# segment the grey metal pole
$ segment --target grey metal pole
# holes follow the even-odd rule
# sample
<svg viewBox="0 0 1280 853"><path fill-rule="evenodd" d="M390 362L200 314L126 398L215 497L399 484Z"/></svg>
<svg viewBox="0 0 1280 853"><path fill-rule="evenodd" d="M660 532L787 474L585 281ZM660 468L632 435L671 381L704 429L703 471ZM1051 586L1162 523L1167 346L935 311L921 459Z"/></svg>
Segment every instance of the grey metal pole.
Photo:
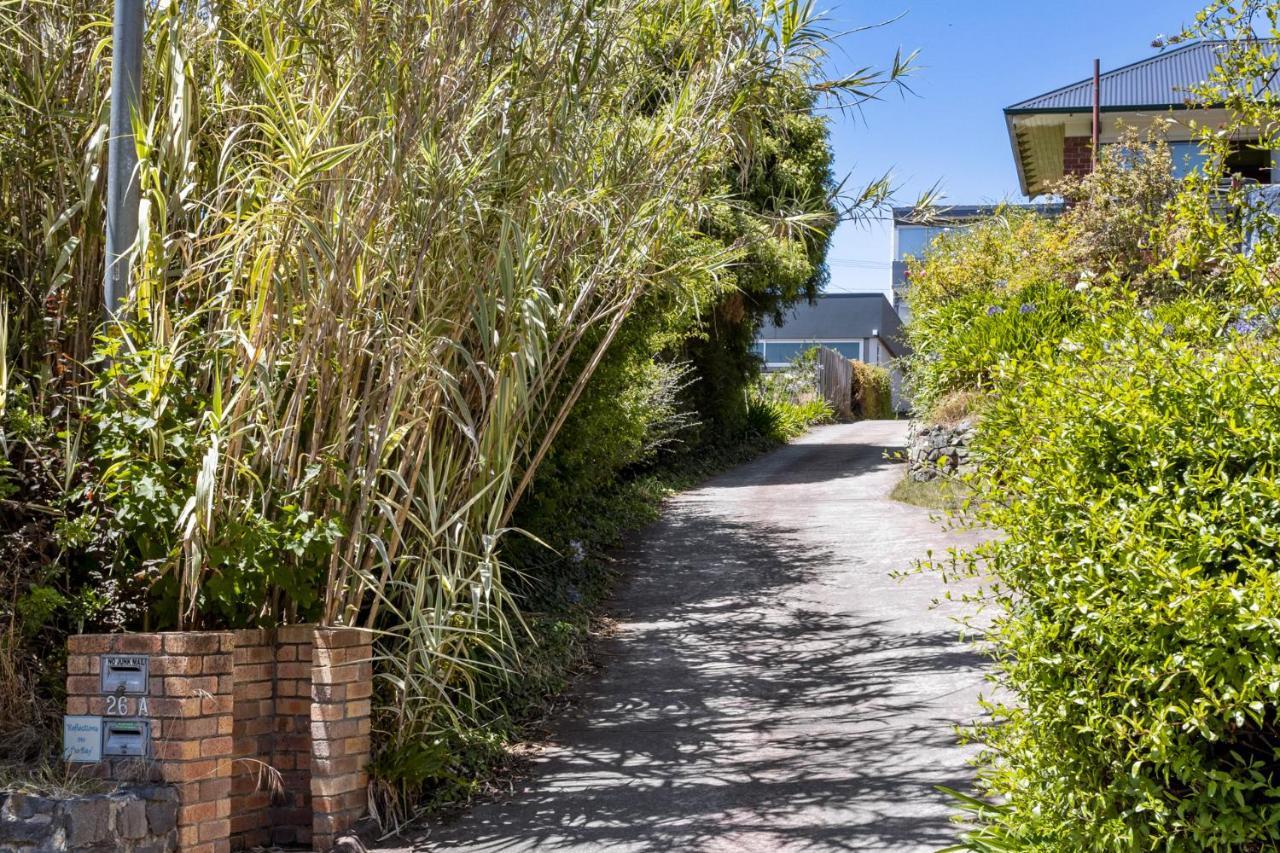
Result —
<svg viewBox="0 0 1280 853"><path fill-rule="evenodd" d="M121 303L129 292L130 255L137 238L139 199L138 165L132 120L138 109L142 71L142 44L144 28L144 0L115 0L114 16L107 187L106 264L103 295L107 320L115 320Z"/></svg>

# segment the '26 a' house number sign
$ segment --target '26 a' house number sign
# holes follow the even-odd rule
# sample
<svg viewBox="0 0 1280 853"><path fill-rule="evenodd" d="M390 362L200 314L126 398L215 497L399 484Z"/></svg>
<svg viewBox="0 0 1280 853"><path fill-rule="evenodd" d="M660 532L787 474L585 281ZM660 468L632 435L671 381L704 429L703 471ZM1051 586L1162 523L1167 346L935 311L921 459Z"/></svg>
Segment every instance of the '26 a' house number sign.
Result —
<svg viewBox="0 0 1280 853"><path fill-rule="evenodd" d="M64 717L64 757L71 762L96 762L106 757L144 757L150 753L150 722L145 719L149 714L147 695L149 687L149 655L102 655L100 659L100 692L105 695L105 716L76 715Z"/></svg>

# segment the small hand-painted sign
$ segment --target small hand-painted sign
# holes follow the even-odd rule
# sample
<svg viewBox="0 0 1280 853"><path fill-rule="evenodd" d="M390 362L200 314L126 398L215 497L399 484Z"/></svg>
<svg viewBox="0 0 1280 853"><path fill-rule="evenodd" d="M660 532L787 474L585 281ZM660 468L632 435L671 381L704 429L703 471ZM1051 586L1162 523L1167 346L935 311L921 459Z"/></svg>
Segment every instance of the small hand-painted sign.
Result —
<svg viewBox="0 0 1280 853"><path fill-rule="evenodd" d="M64 759L69 762L85 763L96 762L101 759L103 720L102 716L64 716Z"/></svg>

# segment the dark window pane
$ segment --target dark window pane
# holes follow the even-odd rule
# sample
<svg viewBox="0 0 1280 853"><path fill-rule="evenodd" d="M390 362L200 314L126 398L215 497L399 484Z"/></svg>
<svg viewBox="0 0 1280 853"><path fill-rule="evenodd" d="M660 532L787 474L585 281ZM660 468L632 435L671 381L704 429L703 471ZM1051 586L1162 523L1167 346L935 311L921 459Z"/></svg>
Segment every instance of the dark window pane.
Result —
<svg viewBox="0 0 1280 853"><path fill-rule="evenodd" d="M861 360L861 342L853 342L827 343L826 346L834 350L850 360Z"/></svg>
<svg viewBox="0 0 1280 853"><path fill-rule="evenodd" d="M800 343L768 341L766 347L766 361L770 364L785 364L817 345L813 343Z"/></svg>
<svg viewBox="0 0 1280 853"><path fill-rule="evenodd" d="M1231 151L1226 162L1227 172L1246 181L1267 184L1271 183L1271 151L1257 147L1256 141L1233 142Z"/></svg>

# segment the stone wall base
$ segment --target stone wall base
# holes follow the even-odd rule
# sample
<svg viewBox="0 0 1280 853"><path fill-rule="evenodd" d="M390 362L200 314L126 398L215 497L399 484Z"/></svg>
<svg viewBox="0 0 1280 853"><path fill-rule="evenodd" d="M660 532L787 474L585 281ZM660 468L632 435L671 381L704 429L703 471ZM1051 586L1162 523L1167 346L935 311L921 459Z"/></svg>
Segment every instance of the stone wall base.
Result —
<svg viewBox="0 0 1280 853"><path fill-rule="evenodd" d="M976 424L967 419L953 425L938 424L928 425L915 421L911 423L908 439L908 457L910 477L919 482L927 482L946 476L967 473L973 469L970 445L976 433Z"/></svg>
<svg viewBox="0 0 1280 853"><path fill-rule="evenodd" d="M20 793L0 794L0 852L21 853L170 853L178 849L178 792L168 785L124 786L109 793L65 797L45 796Z"/></svg>

